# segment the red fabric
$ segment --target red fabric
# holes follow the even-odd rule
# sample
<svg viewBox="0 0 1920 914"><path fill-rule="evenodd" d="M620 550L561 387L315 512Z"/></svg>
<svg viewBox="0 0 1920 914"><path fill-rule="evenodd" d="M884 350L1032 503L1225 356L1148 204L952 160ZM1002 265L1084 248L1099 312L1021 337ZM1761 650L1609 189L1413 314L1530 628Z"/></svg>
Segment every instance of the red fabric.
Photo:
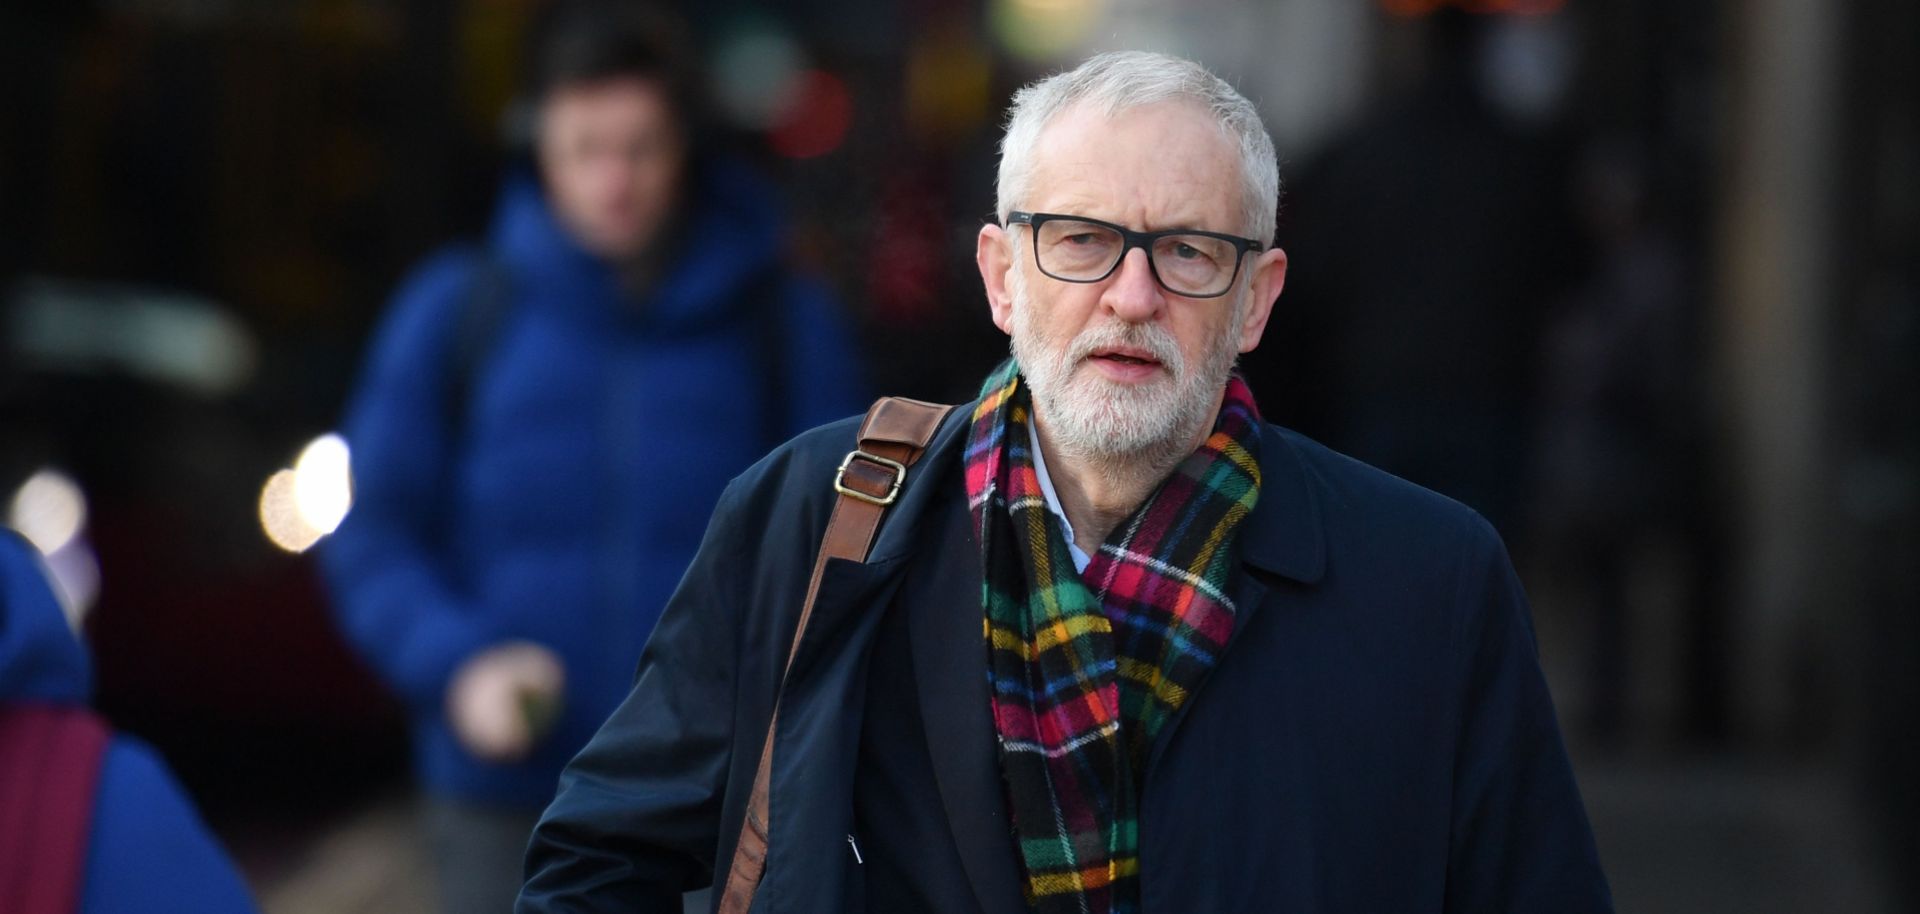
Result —
<svg viewBox="0 0 1920 914"><path fill-rule="evenodd" d="M111 733L102 721L85 708L20 703L0 709L0 910L12 914L71 914L79 910L92 814L102 760Z"/></svg>

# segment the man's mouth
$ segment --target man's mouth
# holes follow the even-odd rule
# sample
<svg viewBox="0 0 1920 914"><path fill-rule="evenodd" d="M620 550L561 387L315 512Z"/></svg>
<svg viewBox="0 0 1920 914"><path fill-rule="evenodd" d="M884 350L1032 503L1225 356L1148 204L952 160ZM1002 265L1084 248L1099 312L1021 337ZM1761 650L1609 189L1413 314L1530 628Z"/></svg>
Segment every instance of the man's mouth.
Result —
<svg viewBox="0 0 1920 914"><path fill-rule="evenodd" d="M1166 366L1151 352L1145 348L1123 347L1103 347L1089 352L1085 361L1109 382L1127 385L1149 383L1162 376Z"/></svg>
<svg viewBox="0 0 1920 914"><path fill-rule="evenodd" d="M1150 353L1143 350L1114 348L1096 350L1089 354L1089 358L1108 361L1122 365L1149 367L1159 366L1161 362Z"/></svg>

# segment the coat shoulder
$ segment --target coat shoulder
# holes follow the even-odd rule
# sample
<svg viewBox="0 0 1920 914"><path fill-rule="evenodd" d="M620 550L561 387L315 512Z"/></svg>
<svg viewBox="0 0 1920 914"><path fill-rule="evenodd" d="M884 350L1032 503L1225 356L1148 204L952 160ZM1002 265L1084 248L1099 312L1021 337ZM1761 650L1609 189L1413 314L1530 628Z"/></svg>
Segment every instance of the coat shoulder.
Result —
<svg viewBox="0 0 1920 914"><path fill-rule="evenodd" d="M1478 511L1456 500L1330 448L1289 429L1269 425L1269 430L1296 456L1319 511L1328 541L1330 562L1348 565L1388 565L1411 571L1434 562L1432 571L1458 568L1462 562L1478 563L1496 555L1504 559L1506 549L1499 533Z"/></svg>
<svg viewBox="0 0 1920 914"><path fill-rule="evenodd" d="M778 446L735 479L732 486L742 494L758 493L761 498L794 501L808 505L830 505L836 496L833 484L839 465L859 444L859 433L866 414L858 414L817 426ZM945 416L914 470L907 475L908 489L929 473L924 469L954 458L964 443L965 417L971 413L971 404L958 404Z"/></svg>
<svg viewBox="0 0 1920 914"><path fill-rule="evenodd" d="M714 513L715 526L747 526L744 545L779 551L800 547L810 556L818 547L838 496L834 484L840 464L857 445L864 414L845 418L816 427L780 445L732 481ZM964 445L968 407L960 404L947 415L923 454L906 476L901 497L886 513L888 519L883 529L903 531L895 536L883 536L873 544L874 555L891 554L891 547L905 545L899 536L907 536L942 487L937 481L945 478Z"/></svg>
<svg viewBox="0 0 1920 914"><path fill-rule="evenodd" d="M836 497L832 482L840 460L856 445L861 416L853 416L818 426L778 446L731 480L714 507L711 522L713 530L728 531L738 547L756 556L766 550L785 551L794 547L816 550Z"/></svg>
<svg viewBox="0 0 1920 914"><path fill-rule="evenodd" d="M845 455L856 446L862 415L853 415L814 427L779 445L734 479L733 488L786 500L800 500L828 504L835 495L832 485L833 475Z"/></svg>

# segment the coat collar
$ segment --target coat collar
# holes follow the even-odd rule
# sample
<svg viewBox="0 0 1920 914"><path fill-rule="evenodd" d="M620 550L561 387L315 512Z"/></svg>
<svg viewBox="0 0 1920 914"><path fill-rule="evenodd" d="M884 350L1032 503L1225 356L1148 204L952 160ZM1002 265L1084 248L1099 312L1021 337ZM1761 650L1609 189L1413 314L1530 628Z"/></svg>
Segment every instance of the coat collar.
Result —
<svg viewBox="0 0 1920 914"><path fill-rule="evenodd" d="M1262 423L1259 456L1262 478L1259 502L1238 538L1242 562L1306 585L1319 581L1326 568L1326 546L1321 506L1309 470L1290 434L1276 425Z"/></svg>
<svg viewBox="0 0 1920 914"><path fill-rule="evenodd" d="M1317 583L1325 573L1326 547L1322 510L1311 474L1289 432L1271 423L1262 423L1259 447L1262 487L1259 503L1238 538L1242 562L1302 584ZM957 406L944 420L922 461L910 472L923 478L940 477L961 457L977 400ZM883 561L914 551L916 544L912 524L893 523L881 531L870 561ZM936 486L910 487L893 514L919 516Z"/></svg>

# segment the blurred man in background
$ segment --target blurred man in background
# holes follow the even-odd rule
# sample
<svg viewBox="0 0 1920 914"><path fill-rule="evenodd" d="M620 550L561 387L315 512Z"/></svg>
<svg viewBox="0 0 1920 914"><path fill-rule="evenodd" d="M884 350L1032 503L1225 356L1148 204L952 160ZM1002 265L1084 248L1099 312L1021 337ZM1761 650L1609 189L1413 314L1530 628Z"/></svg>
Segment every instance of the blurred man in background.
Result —
<svg viewBox="0 0 1920 914"><path fill-rule="evenodd" d="M243 880L158 756L140 741L116 734L86 707L93 679L88 656L56 600L33 546L10 530L0 529L0 910L12 914L112 914L116 912L239 914L256 910Z"/></svg>
<svg viewBox="0 0 1920 914"><path fill-rule="evenodd" d="M446 911L506 910L515 895L525 841L563 766L626 693L640 649L697 545L706 518L725 483L779 439L862 406L848 335L826 291L782 265L782 228L769 187L736 163L704 153L696 80L675 25L631 6L571 5L555 9L534 43L527 86L539 180L520 174L507 181L486 247L448 251L429 260L402 286L377 336L347 419L357 505L323 555L345 633L409 706Z"/></svg>

